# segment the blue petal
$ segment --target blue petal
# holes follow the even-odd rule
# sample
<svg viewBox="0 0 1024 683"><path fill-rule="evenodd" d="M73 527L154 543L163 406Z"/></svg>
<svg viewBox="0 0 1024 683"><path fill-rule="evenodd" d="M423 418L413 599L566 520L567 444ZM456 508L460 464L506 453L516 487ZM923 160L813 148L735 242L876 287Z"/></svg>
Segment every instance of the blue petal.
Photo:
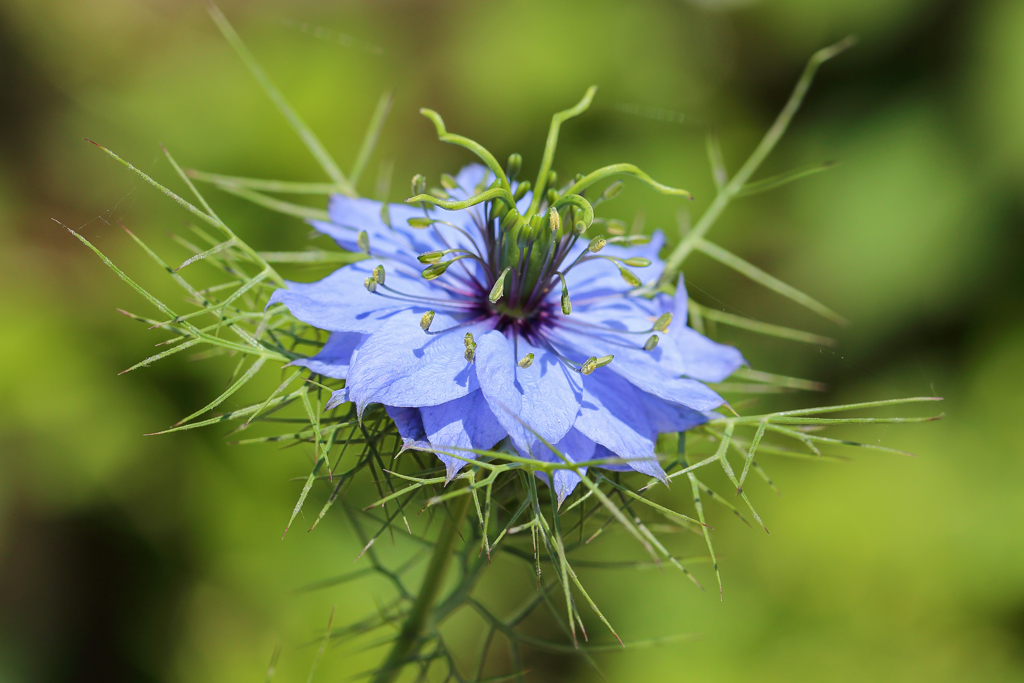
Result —
<svg viewBox="0 0 1024 683"><path fill-rule="evenodd" d="M384 264L388 286L412 296L449 300L454 298L449 291L438 286L433 286L418 273L395 261L373 261L367 260L343 267L318 282L312 283L288 283L287 289L276 289L267 304L283 303L295 317L315 327L333 332L354 332L369 334L378 329L384 321L399 311L410 309L415 305L421 314L428 306L413 303L379 288L376 293L368 292L363 281L372 275L374 266Z"/></svg>
<svg viewBox="0 0 1024 683"><path fill-rule="evenodd" d="M570 429L562 439L553 446L570 462L574 463L583 462L593 459L596 445L594 442L576 429ZM554 472L554 487L559 507L580 482L580 477L574 470L560 469ZM533 455L538 459L548 462L563 463L563 459L542 443L535 445ZM547 477L542 473L538 473L539 477L547 483ZM581 475L586 473L587 467L580 467Z"/></svg>
<svg viewBox="0 0 1024 683"><path fill-rule="evenodd" d="M447 451L461 458L440 452L436 453L446 466L448 480L452 479L466 463L466 459L475 459L477 455L468 449L490 450L506 435L506 431L494 416L480 391L474 391L466 396L440 405L420 409L428 441L438 451Z"/></svg>
<svg viewBox="0 0 1024 683"><path fill-rule="evenodd" d="M707 382L721 382L746 362L738 349L712 341L687 326L688 300L684 279L681 274L678 280L676 293L671 305L673 313L673 320L668 331L668 337L674 341L682 354L686 375Z"/></svg>
<svg viewBox="0 0 1024 683"><path fill-rule="evenodd" d="M457 327L460 323L450 316L438 312L431 328L442 333L426 334L419 326L420 316L412 312L402 312L396 314L365 340L349 371L348 384L351 398L361 413L367 404L377 402L390 406L415 407L438 405L467 395L479 388L475 366L465 359L464 335L470 331L478 338L491 329L485 322Z"/></svg>
<svg viewBox="0 0 1024 683"><path fill-rule="evenodd" d="M318 374L337 379L346 379L351 359L354 351L366 336L358 333L340 332L332 332L320 352L311 357L296 360L289 364L305 367Z"/></svg>
<svg viewBox="0 0 1024 683"><path fill-rule="evenodd" d="M395 423L403 442L402 451L411 449L430 451L431 446L427 439L420 411L416 408L409 408L389 406L385 406L386 411Z"/></svg>
<svg viewBox="0 0 1024 683"><path fill-rule="evenodd" d="M580 432L625 460L632 469L660 479L664 479L664 473L654 454L656 431L649 416L644 408L650 397L625 380L603 367L584 378L584 397L580 414L574 426Z"/></svg>
<svg viewBox="0 0 1024 683"><path fill-rule="evenodd" d="M384 224L382 217L382 203L362 198L353 198L335 194L330 200L328 210L331 222L311 221L311 225L320 232L331 237L343 248L349 251L357 252L361 250L357 240L360 232L365 231L369 240L371 256L403 260L411 263L418 253L439 248L440 243L430 231L411 228L406 221L410 218L423 215L420 208L402 204L389 204L388 209L391 225Z"/></svg>
<svg viewBox="0 0 1024 683"><path fill-rule="evenodd" d="M564 437L574 422L578 413L582 391L579 375L569 370L551 351L534 347L521 338L518 342L518 357L514 356L513 344L500 331L492 331L478 338L476 356L477 376L480 380L480 387L495 416L508 432L517 448L528 454L537 440L531 429L550 443L556 443ZM517 366L517 360L529 353L534 353L533 365L524 369Z"/></svg>

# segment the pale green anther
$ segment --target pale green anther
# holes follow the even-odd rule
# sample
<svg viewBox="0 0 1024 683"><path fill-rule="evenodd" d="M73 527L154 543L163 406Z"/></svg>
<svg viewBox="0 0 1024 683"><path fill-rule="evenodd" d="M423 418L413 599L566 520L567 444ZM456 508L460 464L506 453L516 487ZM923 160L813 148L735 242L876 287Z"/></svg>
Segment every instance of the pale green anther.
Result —
<svg viewBox="0 0 1024 683"><path fill-rule="evenodd" d="M439 199L446 200L451 199L450 195L443 189L434 187L429 189L429 194L434 197Z"/></svg>
<svg viewBox="0 0 1024 683"><path fill-rule="evenodd" d="M550 227L552 232L555 233L559 232L561 228L561 220L560 215L556 209L551 208L548 215Z"/></svg>
<svg viewBox="0 0 1024 683"><path fill-rule="evenodd" d="M436 263L443 257L444 253L443 251L430 251L422 253L417 257L420 262L426 264L431 264Z"/></svg>
<svg viewBox="0 0 1024 683"><path fill-rule="evenodd" d="M365 231L359 231L357 238L357 244L360 250L368 254L370 250L370 243L368 233Z"/></svg>
<svg viewBox="0 0 1024 683"><path fill-rule="evenodd" d="M601 201L607 201L613 199L620 193L624 186L623 181L616 181L611 184L602 192Z"/></svg>
<svg viewBox="0 0 1024 683"><path fill-rule="evenodd" d="M656 332L666 333L673 319L673 314L670 312L665 312L655 322L653 328Z"/></svg>
<svg viewBox="0 0 1024 683"><path fill-rule="evenodd" d="M518 185L516 190L514 194L514 198L517 202L524 197L531 187L530 181L524 181Z"/></svg>
<svg viewBox="0 0 1024 683"><path fill-rule="evenodd" d="M596 367L603 367L611 363L614 357L615 356L610 354L605 356L599 357L595 359L595 363Z"/></svg>
<svg viewBox="0 0 1024 683"><path fill-rule="evenodd" d="M645 235L629 235L627 236L623 235L609 238L608 243L615 244L644 245L650 243L652 237Z"/></svg>
<svg viewBox="0 0 1024 683"><path fill-rule="evenodd" d="M525 369L531 366L534 360L534 353L529 353L521 359L517 363L519 367Z"/></svg>
<svg viewBox="0 0 1024 683"><path fill-rule="evenodd" d="M505 279L511 268L507 266L500 275L491 290L488 298L491 303L495 303L502 297L504 284Z"/></svg>
<svg viewBox="0 0 1024 683"><path fill-rule="evenodd" d="M473 363L475 356L475 352L477 345L474 340L472 333L466 333L464 339L465 351L464 356L467 361Z"/></svg>
<svg viewBox="0 0 1024 683"><path fill-rule="evenodd" d="M550 188L554 186L557 182L557 172L553 171L549 171L547 178L546 186Z"/></svg>
<svg viewBox="0 0 1024 683"><path fill-rule="evenodd" d="M591 357L581 365L579 372L584 375L588 375L592 373L598 366L596 357Z"/></svg>
<svg viewBox="0 0 1024 683"><path fill-rule="evenodd" d="M586 224L582 221L576 221L574 228L577 235L581 235L585 232L587 228Z"/></svg>
<svg viewBox="0 0 1024 683"><path fill-rule="evenodd" d="M426 191L426 179L424 175L420 174L416 174L412 179L411 183L412 193L413 196L424 194Z"/></svg>
<svg viewBox="0 0 1024 683"><path fill-rule="evenodd" d="M572 306L566 282L562 273L558 273L561 283L561 309L564 315L570 315L572 311Z"/></svg>
<svg viewBox="0 0 1024 683"><path fill-rule="evenodd" d="M448 190L453 190L458 188L458 184L453 176L444 172L441 176L441 183L442 187Z"/></svg>
<svg viewBox="0 0 1024 683"><path fill-rule="evenodd" d="M506 173L509 180L514 180L518 175L522 166L522 156L517 153L512 153L509 157L506 167Z"/></svg>
<svg viewBox="0 0 1024 683"><path fill-rule="evenodd" d="M383 223L389 227L393 227L391 225L389 206L387 203L381 203L380 216Z"/></svg>
<svg viewBox="0 0 1024 683"><path fill-rule="evenodd" d="M419 229L430 227L434 223L433 219L426 217L415 217L407 219L408 226Z"/></svg>
<svg viewBox="0 0 1024 683"><path fill-rule="evenodd" d="M381 285L385 285L385 270L383 265L379 265L374 268L373 273L373 278L377 284Z"/></svg>
<svg viewBox="0 0 1024 683"><path fill-rule="evenodd" d="M602 236L600 235L593 238L590 242L588 246L588 250L593 253L597 253L603 249L607 242L607 240Z"/></svg>
<svg viewBox="0 0 1024 683"><path fill-rule="evenodd" d="M643 347L645 351L650 351L654 349L658 344L659 340L659 336L655 334L650 336L646 341Z"/></svg>
<svg viewBox="0 0 1024 683"><path fill-rule="evenodd" d="M429 281L435 279L444 273L447 269L454 261L454 259L446 261L434 263L422 271L422 276Z"/></svg>
<svg viewBox="0 0 1024 683"><path fill-rule="evenodd" d="M540 226L542 221L542 217L538 215L530 216L529 224L532 229L537 230Z"/></svg>
<svg viewBox="0 0 1024 683"><path fill-rule="evenodd" d="M547 194L548 205L553 205L557 201L559 197L557 190L553 189L548 189Z"/></svg>
<svg viewBox="0 0 1024 683"><path fill-rule="evenodd" d="M623 260L622 262L626 265L633 267L645 267L649 266L652 262L648 259L643 257L632 257Z"/></svg>
<svg viewBox="0 0 1024 683"><path fill-rule="evenodd" d="M622 277L627 283L634 287L640 287L642 283L640 279L631 271L624 267L619 266L619 270Z"/></svg>
<svg viewBox="0 0 1024 683"><path fill-rule="evenodd" d="M433 321L436 313L432 310L428 310L421 318L420 325L421 329L425 332L429 331L429 329Z"/></svg>
<svg viewBox="0 0 1024 683"><path fill-rule="evenodd" d="M376 291L377 284L376 280L372 277L368 277L364 279L364 285L367 290L372 293Z"/></svg>

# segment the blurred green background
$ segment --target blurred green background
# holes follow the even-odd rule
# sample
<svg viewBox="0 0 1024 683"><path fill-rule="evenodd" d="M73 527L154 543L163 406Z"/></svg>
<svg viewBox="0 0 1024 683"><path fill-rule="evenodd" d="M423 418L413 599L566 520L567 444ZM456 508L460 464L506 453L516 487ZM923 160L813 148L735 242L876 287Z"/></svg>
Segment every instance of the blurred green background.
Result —
<svg viewBox="0 0 1024 683"><path fill-rule="evenodd" d="M435 178L469 160L463 150L440 144L418 107L434 107L452 130L480 140L502 158L517 150L534 173L551 112L572 105L592 82L602 87L590 113L566 125L555 167L564 177L608 163L633 161L662 181L693 190L695 219L714 193L703 144L710 128L720 133L729 168L736 169L778 112L810 53L853 32L861 44L824 67L794 125L760 175L832 159L840 166L775 192L736 202L711 234L712 239L819 299L854 322L840 331L697 254L685 266L694 297L707 305L839 337L839 346L826 350L719 329L720 337L741 347L757 369L827 381L829 393L762 400L746 410L933 394L945 396L946 421L922 425L852 430L847 435L916 452L916 459L856 450L847 464L764 461L783 494L751 488L771 537L715 511L725 601L668 571L592 573L583 576L628 641L679 632L700 634L700 641L604 655L598 661L610 681L1018 681L1024 679L1024 318L1024 201L1024 3L1016 0L637 0L460 2L224 1L223 8L273 78L346 169L381 92L394 88L396 103L361 190L373 195L378 167L395 164L390 199L399 201L416 171ZM339 625L367 613L386 588L373 580L300 595L295 587L352 569L359 545L338 513L311 534L280 535L308 467L308 452L227 446L224 428L145 438L207 402L224 386L228 364L170 361L118 377L163 337L114 312L120 306L149 316L151 310L51 218L78 229L154 292L178 296L116 225L121 220L175 262L185 256L168 233L187 231L186 215L82 140L93 138L177 190L181 188L157 146L165 143L183 164L221 173L322 181L318 168L219 35L200 2L165 0L3 0L0 4L0 465L0 682L85 680L214 682L261 680L275 645L284 647L276 681L304 680L332 605ZM308 245L308 228L210 191L216 207L252 245L267 250ZM630 222L643 206L646 228L663 227L674 240L680 204L633 183L607 210ZM529 653L531 680L597 680L595 673L573 657ZM485 588L497 602L511 604L532 589L528 568L497 564ZM371 666L380 654L335 649L324 659L316 680L338 680ZM480 629L456 620L451 635L470 652ZM636 547L613 539L600 548L607 558L635 557ZM705 586L715 581L706 565L694 567ZM682 547L702 553L697 537Z"/></svg>

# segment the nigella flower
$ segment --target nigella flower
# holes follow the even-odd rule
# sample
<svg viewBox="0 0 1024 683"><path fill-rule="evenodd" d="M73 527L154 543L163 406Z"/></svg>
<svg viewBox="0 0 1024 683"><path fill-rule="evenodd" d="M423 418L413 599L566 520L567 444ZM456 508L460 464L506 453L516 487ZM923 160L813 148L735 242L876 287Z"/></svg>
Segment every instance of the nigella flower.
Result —
<svg viewBox="0 0 1024 683"><path fill-rule="evenodd" d="M664 236L594 236L592 204L583 197L586 186L615 172L627 172L668 191L631 166L610 167L578 179L559 192L547 152L535 193L514 181L521 159L514 154L505 170L483 149L474 149L489 166L469 165L455 177L442 176L443 189L424 195L422 175L414 179L414 197L404 205L386 205L366 199L332 196L328 221L311 223L345 249L364 251L370 258L341 268L315 284L292 283L274 293L270 303L283 303L296 318L331 333L319 354L295 362L319 374L347 381L328 406L353 400L360 414L371 402L384 405L408 448L435 451L452 478L478 450L492 449L507 436L521 454L548 461L561 461L543 443L550 443L574 463L621 458L630 468L657 478L665 477L653 450L658 433L685 431L709 419L706 413L724 401L702 382L720 382L744 362L737 349L715 343L686 326L687 296L680 276L674 297L654 289L664 267L658 256ZM554 486L560 502L580 480L571 470L556 470ZM430 111L444 140L443 123Z"/></svg>

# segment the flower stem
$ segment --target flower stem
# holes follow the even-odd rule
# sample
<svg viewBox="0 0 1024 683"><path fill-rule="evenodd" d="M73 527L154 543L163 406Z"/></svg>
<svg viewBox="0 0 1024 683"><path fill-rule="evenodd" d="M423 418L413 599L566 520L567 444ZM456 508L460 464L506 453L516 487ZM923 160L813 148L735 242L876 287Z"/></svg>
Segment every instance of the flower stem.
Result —
<svg viewBox="0 0 1024 683"><path fill-rule="evenodd" d="M382 667L373 679L374 683L389 683L397 677L401 670L417 653L421 644L421 637L428 624L430 614L442 586L456 546L461 537L459 529L468 512L471 496L466 493L454 498L451 502L444 525L437 540L422 584L412 609L402 626L400 633Z"/></svg>

